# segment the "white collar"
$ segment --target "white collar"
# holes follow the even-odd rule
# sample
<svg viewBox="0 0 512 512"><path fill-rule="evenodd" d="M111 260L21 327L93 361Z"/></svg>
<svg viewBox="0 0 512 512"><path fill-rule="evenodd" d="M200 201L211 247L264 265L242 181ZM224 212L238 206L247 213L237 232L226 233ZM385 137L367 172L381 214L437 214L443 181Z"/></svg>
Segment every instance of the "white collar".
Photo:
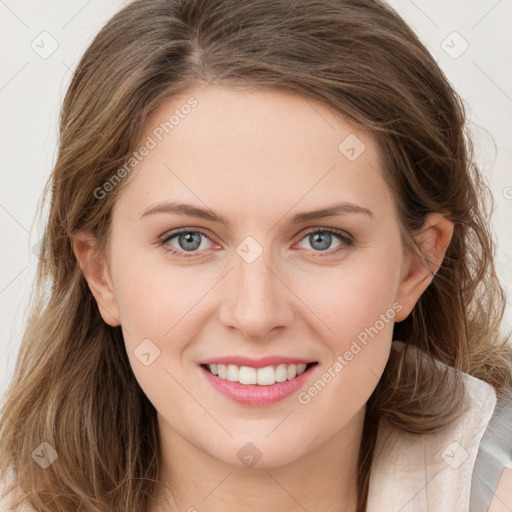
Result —
<svg viewBox="0 0 512 512"><path fill-rule="evenodd" d="M496 393L493 387L485 382L466 374L461 374L464 383L468 407L461 416L440 432L435 434L410 434L392 425L384 418L380 420L370 478L367 512L445 512L449 511L466 512L470 509L470 502L472 475L480 443L497 403Z"/></svg>

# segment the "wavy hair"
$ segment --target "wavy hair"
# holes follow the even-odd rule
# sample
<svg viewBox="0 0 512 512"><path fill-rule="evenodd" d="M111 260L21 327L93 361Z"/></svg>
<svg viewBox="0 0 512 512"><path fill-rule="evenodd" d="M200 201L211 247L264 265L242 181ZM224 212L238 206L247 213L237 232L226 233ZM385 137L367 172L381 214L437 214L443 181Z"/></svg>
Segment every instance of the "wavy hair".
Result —
<svg viewBox="0 0 512 512"><path fill-rule="evenodd" d="M144 129L146 117L167 100L201 82L243 87L280 89L324 105L375 137L385 177L396 203L405 250L416 251L415 238L429 212L441 212L455 224L454 234L441 268L408 317L395 325L393 337L428 354L426 365L410 349L392 353L382 377L368 403L359 463L359 512L365 511L373 448L379 419L383 417L407 432L428 433L446 426L460 413L463 393L462 379L450 378L433 363L437 360L489 383L500 393L511 389L511 352L500 329L505 301L494 267L494 247L488 221L493 199L475 161L463 102L418 37L394 10L379 0L136 0L122 9L103 27L82 56L65 96L60 116L58 157L42 197L51 201L27 323L12 380L5 396L0 427L0 477L12 476L10 491L20 490L16 503L28 505L41 512L149 511L161 464L156 411L138 384L130 367L120 328L105 324L72 250L71 237L84 230L94 233L102 251L108 239L113 206L125 182L99 201L95 193L130 157ZM32 460L32 452L45 441L57 451L58 459L45 471Z"/></svg>

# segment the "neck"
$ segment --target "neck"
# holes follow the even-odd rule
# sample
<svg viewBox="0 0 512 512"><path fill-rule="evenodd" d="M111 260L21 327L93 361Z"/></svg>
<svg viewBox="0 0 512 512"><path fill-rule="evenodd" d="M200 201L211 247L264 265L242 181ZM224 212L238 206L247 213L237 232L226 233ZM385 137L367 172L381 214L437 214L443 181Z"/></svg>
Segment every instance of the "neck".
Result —
<svg viewBox="0 0 512 512"><path fill-rule="evenodd" d="M268 467L242 467L230 465L216 459L188 442L173 429L162 417L158 416L162 445L162 464L159 479L163 484L159 489L151 512L172 512L176 511L199 512L232 512L249 508L255 510L301 512L305 510L322 510L326 512L355 512L357 508L357 464L363 428L365 409L363 408L343 429L325 443L284 465Z"/></svg>

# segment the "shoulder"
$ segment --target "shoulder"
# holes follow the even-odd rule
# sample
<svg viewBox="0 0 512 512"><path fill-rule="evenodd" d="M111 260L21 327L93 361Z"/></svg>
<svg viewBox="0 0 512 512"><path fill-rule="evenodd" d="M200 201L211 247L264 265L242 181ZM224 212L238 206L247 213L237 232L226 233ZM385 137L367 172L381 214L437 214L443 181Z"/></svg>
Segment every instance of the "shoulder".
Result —
<svg viewBox="0 0 512 512"><path fill-rule="evenodd" d="M510 403L499 401L494 388L485 382L466 374L459 374L465 383L466 407L461 415L440 432L433 434L411 434L392 425L383 417L380 421L372 466L368 499L368 512L376 512L382 510L400 510L404 512L416 512L421 509L433 512L442 512L454 510L467 512L488 510L494 495L503 501L505 494L510 488L510 471L502 472L508 466L506 453L512 453L512 408ZM492 494L484 493L486 506L479 508L475 497L491 480L495 481ZM497 508L488 512L510 512L507 508Z"/></svg>

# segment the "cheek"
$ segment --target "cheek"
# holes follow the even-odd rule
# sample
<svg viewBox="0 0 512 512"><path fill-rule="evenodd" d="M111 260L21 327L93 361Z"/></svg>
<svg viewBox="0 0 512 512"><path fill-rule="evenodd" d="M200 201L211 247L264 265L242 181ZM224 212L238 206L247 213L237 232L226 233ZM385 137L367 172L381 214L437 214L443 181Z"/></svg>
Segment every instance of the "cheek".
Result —
<svg viewBox="0 0 512 512"><path fill-rule="evenodd" d="M395 299L400 273L400 253L389 251L387 255L379 251L380 256L363 259L349 266L340 266L335 279L330 275L304 284L301 291L310 310L317 312L323 326L320 331L325 333L324 342L330 352L331 362L323 370L318 383L303 395L303 403L316 402L316 406L340 405L344 410L343 418L349 417L362 407L373 391L387 362L391 345L395 315L403 308Z"/></svg>
<svg viewBox="0 0 512 512"><path fill-rule="evenodd" d="M298 395L297 399L303 410L302 421L307 422L313 417L318 418L328 415L324 428L328 431L341 429L365 404L376 387L388 360L391 346L395 314L402 308L394 300L393 288L396 284L390 278L375 269L375 273L369 270L363 276L353 272L338 280L335 286L328 295L310 294L308 304L311 308L322 312L321 317L322 321L329 329L322 329L326 334L322 340L330 354L312 383Z"/></svg>
<svg viewBox="0 0 512 512"><path fill-rule="evenodd" d="M353 264L341 265L329 273L319 272L306 278L294 280L294 290L308 308L322 321L328 332L337 340L334 345L343 344L337 348L342 349L344 343L356 337L366 329L378 322L379 330L383 330L388 333L387 327L392 326L395 313L401 308L395 302L396 291L399 283L399 257L393 255L387 260L383 258L365 259ZM380 320L382 315L386 316L385 327Z"/></svg>
<svg viewBox="0 0 512 512"><path fill-rule="evenodd" d="M116 269L113 276L116 300L120 310L122 325L129 331L139 336L160 339L173 328L173 326L186 317L187 313L194 305L198 303L205 292L204 285L193 285L194 281L201 283L197 275L178 267L174 268L161 262L156 264L142 252L138 254L134 251L125 251L118 254Z"/></svg>

